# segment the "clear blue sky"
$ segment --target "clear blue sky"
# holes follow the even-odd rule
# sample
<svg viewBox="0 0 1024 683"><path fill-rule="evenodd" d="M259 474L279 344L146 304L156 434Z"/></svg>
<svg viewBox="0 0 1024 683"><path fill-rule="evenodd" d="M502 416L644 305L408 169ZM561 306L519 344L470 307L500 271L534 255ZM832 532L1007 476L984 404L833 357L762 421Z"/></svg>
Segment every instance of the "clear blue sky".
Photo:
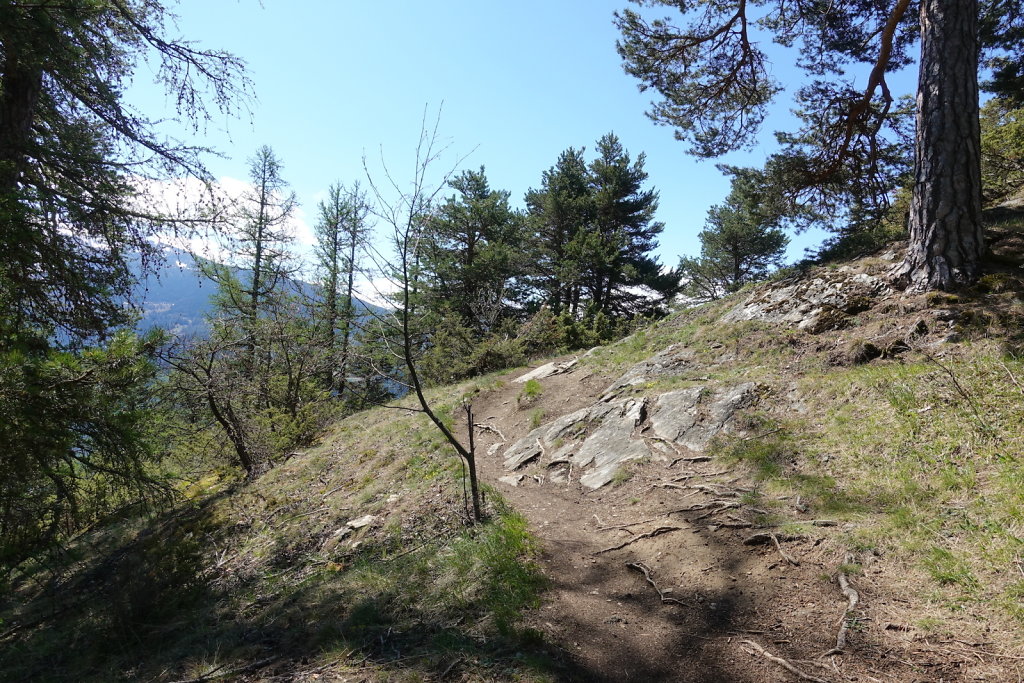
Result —
<svg viewBox="0 0 1024 683"><path fill-rule="evenodd" d="M424 105L443 106L440 131L457 155L473 151L463 167L486 166L492 188L509 190L517 207L528 188L540 186L541 175L568 146L593 148L594 140L613 130L633 155L646 152L650 184L660 192L658 219L666 224L658 254L663 264L674 265L680 255L699 252L698 234L710 205L723 201L729 185L711 162L691 159L668 128L656 126L644 115L650 100L621 69L611 13L627 4L626 0L521 0L517 2L381 0L217 0L181 0L176 9L181 35L206 47L224 48L247 60L257 99L249 117L220 122L226 131L211 127L203 141L229 157L209 160L214 175L246 178L246 158L261 144L270 144L285 165L285 176L302 202L307 222L314 219L317 201L331 182L363 179L363 151L375 159L381 146L395 176L407 177ZM128 97L149 115L156 115L166 102L142 68ZM769 146L723 158L732 164L761 165ZM798 256L821 235L795 236L790 256ZM775 74L785 82L786 67L778 64ZM770 146L772 121L761 138Z"/></svg>

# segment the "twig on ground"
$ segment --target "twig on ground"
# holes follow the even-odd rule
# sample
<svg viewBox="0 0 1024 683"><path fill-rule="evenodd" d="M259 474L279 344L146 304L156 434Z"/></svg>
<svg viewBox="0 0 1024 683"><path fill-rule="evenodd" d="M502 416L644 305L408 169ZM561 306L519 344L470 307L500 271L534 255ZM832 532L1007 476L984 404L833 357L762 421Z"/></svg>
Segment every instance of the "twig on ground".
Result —
<svg viewBox="0 0 1024 683"><path fill-rule="evenodd" d="M171 683L203 683L208 681L251 671L261 668L275 661L281 657L278 656L272 656L244 666L224 671L219 671L225 666L222 665L201 676L196 678L174 681Z"/></svg>
<svg viewBox="0 0 1024 683"><path fill-rule="evenodd" d="M770 534L772 540L777 550L784 560L793 566L799 566L801 563L782 549L779 538L774 534Z"/></svg>
<svg viewBox="0 0 1024 683"><path fill-rule="evenodd" d="M1024 395L1024 387L1022 385L1003 361L999 361L1001 366L1008 376L1013 384L1017 387L1021 394Z"/></svg>
<svg viewBox="0 0 1024 683"><path fill-rule="evenodd" d="M849 584L846 572L840 571L837 578L842 592L848 599L848 603L843 615L841 625L837 635L836 646L820 655L819 658L835 654L839 654L843 652L846 646L846 639L850 621L850 616L857 605L859 601L859 593ZM847 554L846 563L852 563L853 557Z"/></svg>
<svg viewBox="0 0 1024 683"><path fill-rule="evenodd" d="M659 588L653 579L651 569L641 562L634 563L626 563L626 566L640 572L644 575L646 582L653 587L658 594L662 603L671 603L683 606L690 607L688 604L676 598L670 596L666 596L666 592Z"/></svg>
<svg viewBox="0 0 1024 683"><path fill-rule="evenodd" d="M594 554L600 554L620 549L645 538L650 538L682 529L684 527L670 526L662 526L651 531L637 536L626 541L618 545L603 549L595 552Z"/></svg>
<svg viewBox="0 0 1024 683"><path fill-rule="evenodd" d="M781 666L802 680L814 683L829 683L823 679L808 674L799 669L785 659L777 656L770 653L757 643L751 640L742 640L741 644L750 646L754 651L747 650L749 654L759 654L765 658Z"/></svg>
<svg viewBox="0 0 1024 683"><path fill-rule="evenodd" d="M677 463L682 462L691 462L693 463L708 462L712 460L711 456L703 455L698 456L684 457L677 458L671 461L669 467L674 467Z"/></svg>

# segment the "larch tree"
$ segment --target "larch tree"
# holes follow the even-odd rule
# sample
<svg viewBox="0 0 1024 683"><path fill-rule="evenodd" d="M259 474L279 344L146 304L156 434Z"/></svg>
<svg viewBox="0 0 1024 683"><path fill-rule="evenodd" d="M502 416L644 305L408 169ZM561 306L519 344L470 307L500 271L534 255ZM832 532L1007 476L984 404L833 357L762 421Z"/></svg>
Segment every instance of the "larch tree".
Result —
<svg viewBox="0 0 1024 683"><path fill-rule="evenodd" d="M979 56L983 54L1004 82L1014 82L1020 50L1009 37L1019 34L1022 21L1018 0L855 0L792 2L781 0L692 1L636 0L641 5L675 7L688 22L679 28L669 19L650 20L629 9L615 15L623 39L617 44L627 72L641 80L641 89L653 88L663 99L649 111L654 121L674 127L678 138L691 142L691 152L708 158L751 145L772 100L782 88L770 75L768 57L757 41L766 33L782 46L799 48L797 63L811 78L795 95L812 124L815 151L802 160L801 172L790 175L799 187L820 185L855 168L862 183L870 184L877 169L872 163L892 120L894 97L886 79L893 71L914 64L913 46L919 44L914 176L909 226L909 251L895 278L913 289L952 288L978 277L985 248L982 230L978 111ZM854 63L864 66L866 86L857 88L844 76Z"/></svg>
<svg viewBox="0 0 1024 683"><path fill-rule="evenodd" d="M269 146L261 146L248 161L250 186L236 201L234 214L235 226L225 245L229 255L226 263L220 263L204 258L197 258L202 273L219 287L214 299L218 316L230 320L244 331L247 349L247 374L253 378L265 372L267 364L260 356L266 356L265 340L260 340L261 322L283 293L288 274L288 248L294 238L288 225L298 204L282 175L283 165Z"/></svg>
<svg viewBox="0 0 1024 683"><path fill-rule="evenodd" d="M157 248L152 237L171 232L188 235L203 225L206 217L171 215L164 210L161 183L186 178L210 181L202 161L204 149L167 138L157 121L132 108L122 97L140 62L147 61L177 106L180 120L200 129L216 113L228 114L249 98L242 62L228 53L201 49L173 34L171 17L158 0L92 0L88 2L49 2L6 0L0 4L0 254L0 501L0 563L16 563L48 542L60 540L113 507L146 496L146 489L158 488L146 472L152 449L145 439L147 398L144 389L155 369L148 359L156 343L111 331L129 320L132 311L124 305L135 283L130 262L141 253L144 266Z"/></svg>
<svg viewBox="0 0 1024 683"><path fill-rule="evenodd" d="M327 198L319 203L319 219L314 229L317 241L314 247L322 299L316 306L325 337L330 366L329 388L344 394L349 366L349 351L355 327L356 303L354 295L356 274L359 270L359 255L365 248L371 229L368 220L371 208L365 193L356 181L350 189L338 184L330 185Z"/></svg>

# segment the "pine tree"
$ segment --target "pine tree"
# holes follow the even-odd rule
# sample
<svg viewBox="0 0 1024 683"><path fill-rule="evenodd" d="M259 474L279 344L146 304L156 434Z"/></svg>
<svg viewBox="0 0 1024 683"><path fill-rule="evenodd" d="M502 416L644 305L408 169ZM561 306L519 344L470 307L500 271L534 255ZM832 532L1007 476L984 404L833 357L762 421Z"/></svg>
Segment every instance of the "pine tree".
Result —
<svg viewBox="0 0 1024 683"><path fill-rule="evenodd" d="M524 271L529 247L523 217L509 206L509 192L492 190L487 181L485 170L482 166L479 171L465 171L454 178L448 185L459 193L449 198L436 209L427 220L421 266L428 279L428 299L433 310L451 309L479 338L486 335L515 310L512 302L522 300L523 286L519 277Z"/></svg>
<svg viewBox="0 0 1024 683"><path fill-rule="evenodd" d="M657 192L642 188L647 179L642 153L634 162L614 134L608 133L597 142L598 157L586 166L583 150L570 149L563 152L555 166L544 174L541 190L530 190L526 199L540 250L538 287L544 303L557 313L566 312L574 318L589 313L621 318L653 310L675 291L678 279L673 273L661 273L661 267L650 255L664 226L653 219L657 208Z"/></svg>
<svg viewBox="0 0 1024 683"><path fill-rule="evenodd" d="M799 49L797 63L812 79L796 93L801 108L807 115L806 152L794 167L794 192L849 176L886 194L897 189L879 184L878 150L885 148L896 100L887 85L887 74L915 62L912 46L920 40L914 180L909 223L909 249L895 278L915 289L950 288L977 278L985 247L981 224L981 196L978 113L979 55L987 56L997 75L991 87L1007 90L1019 89L1021 36L1024 20L1019 3L970 0L887 0L850 0L828 3L757 2L709 2L679 3L672 0L637 0L639 4L674 6L688 23L679 28L666 19L646 20L631 9L615 16L623 38L617 46L626 70L662 96L649 113L656 121L675 127L677 136L692 143L691 152L708 158L752 144L771 101L782 88L770 75L768 58L751 35L756 29L770 32L778 44ZM859 89L843 75L855 65L864 65L866 85Z"/></svg>
<svg viewBox="0 0 1024 683"><path fill-rule="evenodd" d="M701 253L699 258L683 257L679 268L684 281L684 293L691 298L701 301L716 299L728 293L735 292L747 283L763 279L771 268L780 266L789 239L778 225L778 218L765 211L757 187L751 180L757 174L750 169L734 169L732 188L724 203L713 207L709 211L705 228L700 232Z"/></svg>
<svg viewBox="0 0 1024 683"><path fill-rule="evenodd" d="M555 165L543 173L541 189L529 191L525 196L533 232L537 235L538 253L536 268L537 289L541 292L543 302L557 314L565 312L575 316L580 306L582 287L582 265L574 252L579 250L577 246L571 246L581 230L593 221L593 207L588 174L583 149L577 150L571 147L560 155Z"/></svg>

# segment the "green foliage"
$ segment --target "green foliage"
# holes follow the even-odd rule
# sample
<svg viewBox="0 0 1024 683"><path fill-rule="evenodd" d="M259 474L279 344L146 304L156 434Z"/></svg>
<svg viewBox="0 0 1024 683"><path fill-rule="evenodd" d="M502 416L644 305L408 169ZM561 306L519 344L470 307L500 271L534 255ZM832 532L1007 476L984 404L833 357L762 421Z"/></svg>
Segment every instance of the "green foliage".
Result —
<svg viewBox="0 0 1024 683"><path fill-rule="evenodd" d="M314 247L317 263L317 282L319 286L319 300L312 305L317 326L324 338L325 352L330 360L330 368L325 374L326 386L348 399L355 389L348 386L349 370L352 364L353 337L356 333L356 303L354 297L355 278L358 271L361 251L365 248L371 231L367 221L371 208L357 181L349 190L337 183L329 187L327 199L319 204L319 220L313 229L318 242Z"/></svg>
<svg viewBox="0 0 1024 683"><path fill-rule="evenodd" d="M0 525L0 563L13 563L42 546L63 539L110 510L134 501L159 499L162 490L150 477L151 444L148 438L153 339L141 341L115 329L132 321L133 259L146 269L159 247L152 238L167 230L188 238L198 231L209 208L201 197L185 216L170 214L162 197L163 181L209 180L201 159L203 148L170 140L156 123L122 100L139 61L157 66L157 77L177 104L181 122L197 127L215 113L230 114L246 90L241 61L227 53L202 49L167 34L168 13L158 0L129 0L125 2L16 3L4 5L0 22L0 250ZM208 93L215 112L205 106Z"/></svg>
<svg viewBox="0 0 1024 683"><path fill-rule="evenodd" d="M0 470L0 567L14 565L48 544L64 541L81 527L118 508L138 500L165 501L169 492L156 479L151 467L155 454L151 408L153 400L151 385L157 372L152 353L160 340L154 336L140 339L126 332L118 332L106 345L86 348L77 353L55 350L44 337L23 335L0 354L0 447L4 453Z"/></svg>
<svg viewBox="0 0 1024 683"><path fill-rule="evenodd" d="M983 197L986 205L995 205L1019 192L1024 185L1024 111L1008 99L992 98L982 106L980 114Z"/></svg>
<svg viewBox="0 0 1024 683"><path fill-rule="evenodd" d="M733 169L732 188L723 205L714 206L710 209L704 230L699 234L701 253L699 258L682 258L678 269L685 281L684 293L700 302L715 299L725 294L737 291L747 283L763 279L771 268L780 266L789 239L777 225L781 219L766 212L755 180L756 174L747 169Z"/></svg>
<svg viewBox="0 0 1024 683"><path fill-rule="evenodd" d="M522 394L523 397L529 400L533 400L539 398L542 393L542 386L538 380L534 379L531 379L524 383Z"/></svg>
<svg viewBox="0 0 1024 683"><path fill-rule="evenodd" d="M561 154L555 166L544 173L541 189L529 191L525 198L540 247L537 282L543 304L551 307L556 314L567 312L575 318L600 313L615 319L656 311L676 290L678 278L674 273L663 274L658 263L650 255L664 226L654 219L658 199L656 191L642 189L648 177L644 169L645 157L641 153L634 162L616 136L610 133L597 140L597 157L587 166L582 151L570 148ZM649 297L636 292L638 288L647 290Z"/></svg>
<svg viewBox="0 0 1024 683"><path fill-rule="evenodd" d="M58 4L16 3L5 8L0 26L1 111L0 182L0 302L21 328L58 332L69 341L85 341L125 321L131 312L121 304L131 294L132 280L129 260L141 253L143 266L158 247L148 238L168 227L187 237L198 223L168 214L158 180L209 179L200 159L203 148L168 140L157 125L122 100L137 64L145 59L160 67L158 78L177 105L183 122L197 125L211 116L204 97L207 90L218 113L230 113L243 95L242 62L228 53L202 49L167 34L168 13L158 0Z"/></svg>
<svg viewBox="0 0 1024 683"><path fill-rule="evenodd" d="M479 171L464 171L448 184L460 194L448 199L427 218L420 264L424 278L427 304L432 311L451 310L476 336L492 332L505 318L516 316L519 305L525 298L523 277L527 271L531 250L524 217L509 206L509 192L491 190L482 166Z"/></svg>

